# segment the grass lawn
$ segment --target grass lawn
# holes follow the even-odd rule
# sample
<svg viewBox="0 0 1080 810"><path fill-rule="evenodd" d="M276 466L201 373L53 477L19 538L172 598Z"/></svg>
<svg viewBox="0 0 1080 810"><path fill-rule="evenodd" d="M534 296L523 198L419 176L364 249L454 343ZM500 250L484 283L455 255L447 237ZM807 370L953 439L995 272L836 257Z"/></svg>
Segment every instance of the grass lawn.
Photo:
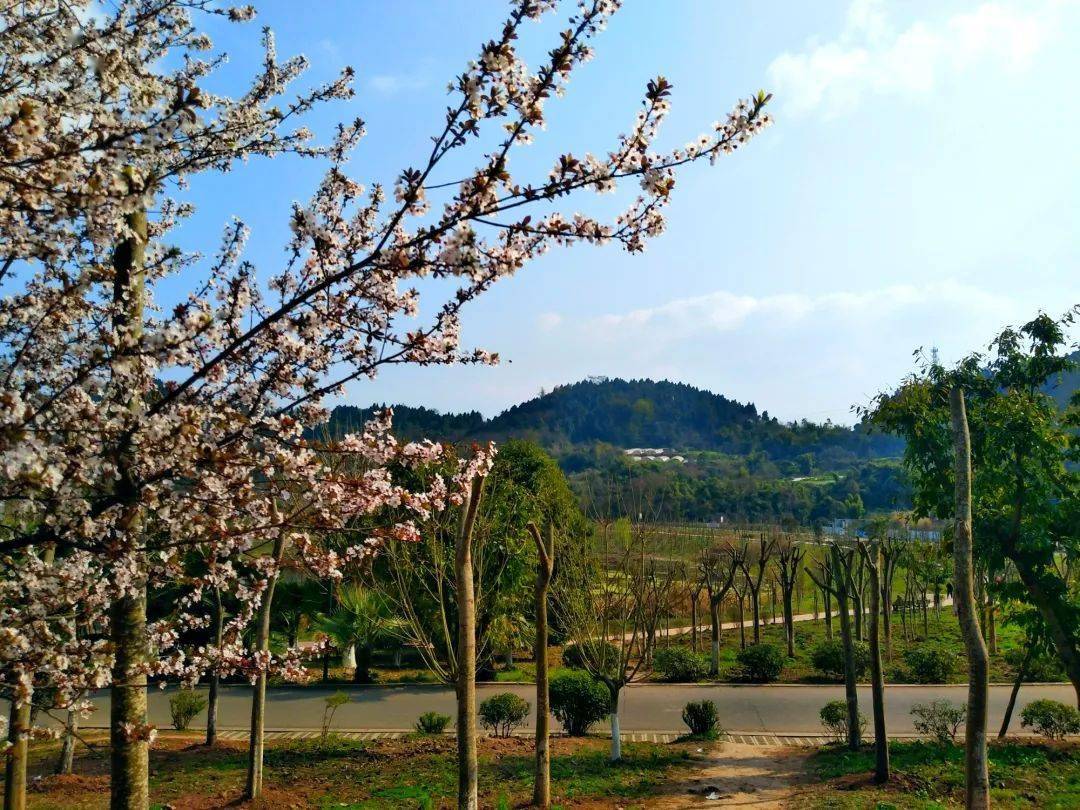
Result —
<svg viewBox="0 0 1080 810"><path fill-rule="evenodd" d="M819 751L807 763L814 782L799 799L799 807L839 809L872 808L876 810L927 810L962 806L964 781L962 747L925 742L892 742L890 751L894 777L891 784L880 787L873 785L870 778L874 759L871 748L856 753L833 747ZM991 743L989 750L992 805L999 807L1052 809L1080 807L1080 748L1075 743L1051 744L1010 742L1002 744Z"/></svg>
<svg viewBox="0 0 1080 810"><path fill-rule="evenodd" d="M326 807L380 810L392 808L449 808L456 800L456 764L453 737L414 737L366 742L331 737L324 745L317 741L269 742L266 754L265 798L256 807ZM553 738L552 789L555 805L566 808L587 805L632 808L664 782L690 769L694 744L625 743L622 763L608 763L609 740ZM151 753L151 807L183 810L237 805L245 777L246 747L229 741L209 750L189 736L164 733ZM31 763L32 786L28 801L31 810L108 807L107 749L78 757L73 777L47 776L57 745L34 746ZM498 739L480 738L480 795L482 807L511 808L527 802L532 793L533 740L518 738Z"/></svg>

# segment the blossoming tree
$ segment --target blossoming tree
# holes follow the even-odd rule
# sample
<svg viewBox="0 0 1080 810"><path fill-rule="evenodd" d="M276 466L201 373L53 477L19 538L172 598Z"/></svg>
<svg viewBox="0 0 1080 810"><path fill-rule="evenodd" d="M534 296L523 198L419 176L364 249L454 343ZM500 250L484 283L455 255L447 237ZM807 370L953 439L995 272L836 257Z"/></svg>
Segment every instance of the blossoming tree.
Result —
<svg viewBox="0 0 1080 810"><path fill-rule="evenodd" d="M272 550L286 535L301 560L326 577L377 549L386 538L416 539L409 519L374 525L343 552L327 552L314 538L361 515L425 513L461 499L491 460L483 450L419 489L403 485L389 471L443 460L443 448L427 441L402 445L392 439L388 415L331 448L360 458L363 473L346 475L303 440L304 430L325 419L324 399L392 364L493 363L497 355L459 346L459 319L465 305L554 245L618 243L635 253L662 230L677 167L737 150L770 122L759 93L683 148L658 153L651 145L668 110L671 86L662 76L648 83L641 109L605 155L558 155L546 176L519 180L510 174L510 156L544 126L548 100L562 93L573 69L592 56L590 41L619 7L619 0L582 0L542 64L531 70L515 48L522 25L558 8L556 0L515 0L498 34L450 85L450 103L427 156L401 172L392 193L349 177L345 161L365 130L359 118L339 125L331 143L319 146L298 122L312 107L351 98L351 70L323 86L290 96L305 59L278 60L272 34L263 32L264 63L244 94L231 98L208 91L208 78L224 61L202 29L209 14L240 23L253 18L253 8L223 8L211 0L117 0L106 7L88 0L29 0L0 9L0 377L0 571L0 678L16 700L10 739L17 753L26 736L34 686L56 686L62 703L89 687L111 687L112 805L147 807L147 751L154 732L145 720L148 676L195 677L208 667L266 673L270 657L240 644L240 630L255 617L279 565ZM242 258L246 228L234 221L212 258L184 253L169 243L169 232L193 211L183 191L200 173L228 171L238 160L288 153L323 160L329 165L309 204L294 204L286 261L264 274ZM192 650L177 643L179 627L209 622L201 594L212 588L233 590L244 607L212 648ZM563 210L563 201L580 192L612 193L627 178L640 184L640 193L611 222ZM185 592L167 616L147 616L147 588L180 581ZM440 279L456 288L429 319L420 321L418 283ZM439 176L451 155L476 167L457 179ZM177 301L163 290L178 278L189 292ZM197 576L184 563L194 555L203 561Z"/></svg>

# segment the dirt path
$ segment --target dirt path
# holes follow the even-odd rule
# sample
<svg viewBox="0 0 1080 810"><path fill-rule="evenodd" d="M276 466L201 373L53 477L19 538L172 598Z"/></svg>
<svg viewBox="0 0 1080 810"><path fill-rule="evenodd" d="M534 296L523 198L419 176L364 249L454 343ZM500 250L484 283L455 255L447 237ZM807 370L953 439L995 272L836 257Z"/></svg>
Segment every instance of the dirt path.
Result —
<svg viewBox="0 0 1080 810"><path fill-rule="evenodd" d="M725 807L782 808L795 796L799 785L806 780L805 761L810 752L805 749L786 747L771 748L724 742L705 749L699 755L698 770L682 780L667 785L657 797L644 805L650 809L677 810L684 808Z"/></svg>

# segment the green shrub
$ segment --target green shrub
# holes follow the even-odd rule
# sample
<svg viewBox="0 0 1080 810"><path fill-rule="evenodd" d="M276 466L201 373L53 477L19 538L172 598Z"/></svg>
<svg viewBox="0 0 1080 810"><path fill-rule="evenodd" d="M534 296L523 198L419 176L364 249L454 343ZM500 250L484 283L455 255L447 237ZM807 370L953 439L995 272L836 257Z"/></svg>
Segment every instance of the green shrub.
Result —
<svg viewBox="0 0 1080 810"><path fill-rule="evenodd" d="M932 736L938 742L944 746L955 742L959 727L965 720L967 712L966 706L952 703L947 700L935 700L926 704L915 704L912 708L910 713L913 718L913 725L918 733Z"/></svg>
<svg viewBox="0 0 1080 810"><path fill-rule="evenodd" d="M418 733L425 734L442 734L445 730L451 720L450 716L433 711L429 711L421 715L417 720L415 724L415 728Z"/></svg>
<svg viewBox="0 0 1080 810"><path fill-rule="evenodd" d="M811 653L811 662L815 668L827 676L840 679L844 678L844 654L842 641L838 638L822 641L815 646ZM854 641L853 646L856 674L856 679L862 679L868 670L870 661L870 651L869 646L866 642Z"/></svg>
<svg viewBox="0 0 1080 810"><path fill-rule="evenodd" d="M776 680L782 671L785 661L785 656L782 650L776 646L762 643L748 646L737 654L737 660L741 668L744 679L754 682L771 682Z"/></svg>
<svg viewBox="0 0 1080 810"><path fill-rule="evenodd" d="M653 661L653 668L663 681L685 683L694 682L704 679L708 670L708 664L705 657L684 646L671 646L656 650Z"/></svg>
<svg viewBox="0 0 1080 810"><path fill-rule="evenodd" d="M706 700L687 702L682 711L683 722L689 727L691 736L713 739L717 738L722 732L719 725L717 708L714 702Z"/></svg>
<svg viewBox="0 0 1080 810"><path fill-rule="evenodd" d="M904 657L912 680L917 683L927 684L940 683L946 683L953 672L958 661L955 652L935 644L924 644L907 650Z"/></svg>
<svg viewBox="0 0 1080 810"><path fill-rule="evenodd" d="M820 720L827 733L839 742L844 742L847 738L848 706L845 700L834 700L826 704L819 712ZM858 715L858 723L860 731L865 730L867 723L865 716L859 710Z"/></svg>
<svg viewBox="0 0 1080 810"><path fill-rule="evenodd" d="M1021 712L1022 727L1030 727L1037 733L1050 739L1060 739L1067 735L1080 733L1080 712L1075 708L1060 702L1047 699L1040 699L1028 704Z"/></svg>
<svg viewBox="0 0 1080 810"><path fill-rule="evenodd" d="M610 711L610 698L608 689L582 670L569 670L558 673L551 678L549 687L551 711L569 736L584 736L592 725L604 718Z"/></svg>
<svg viewBox="0 0 1080 810"><path fill-rule="evenodd" d="M191 722L207 705L207 700L203 695L190 689L181 689L169 699L170 712L173 726L176 730L186 730Z"/></svg>
<svg viewBox="0 0 1080 810"><path fill-rule="evenodd" d="M616 671L621 661L621 651L609 642L597 640L589 640L581 644L571 643L565 647L562 654L562 661L565 667L577 669L586 669L586 659L596 666L602 666L605 671Z"/></svg>
<svg viewBox="0 0 1080 810"><path fill-rule="evenodd" d="M1026 660L1024 682L1058 682L1067 679L1059 659L1054 656L1042 653L1037 653ZM1004 656L1006 661L1015 669L1019 668L1027 656L1027 650L1021 647L1012 649L1006 651Z"/></svg>
<svg viewBox="0 0 1080 810"><path fill-rule="evenodd" d="M482 726L492 732L495 737L508 737L514 729L522 724L529 714L531 704L516 694L507 692L494 695L481 703L479 709L479 718Z"/></svg>

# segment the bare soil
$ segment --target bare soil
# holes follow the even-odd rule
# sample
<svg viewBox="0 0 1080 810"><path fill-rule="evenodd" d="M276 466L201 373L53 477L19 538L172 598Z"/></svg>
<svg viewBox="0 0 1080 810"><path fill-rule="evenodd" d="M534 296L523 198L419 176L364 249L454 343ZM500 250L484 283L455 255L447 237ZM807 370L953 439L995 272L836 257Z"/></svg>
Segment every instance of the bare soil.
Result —
<svg viewBox="0 0 1080 810"><path fill-rule="evenodd" d="M646 802L645 807L667 810L680 810L684 808L723 807L782 808L798 805L792 803L807 779L805 767L809 751L791 747L764 747L725 742L718 742L700 750L693 761L699 765L687 778L667 784L657 797Z"/></svg>

